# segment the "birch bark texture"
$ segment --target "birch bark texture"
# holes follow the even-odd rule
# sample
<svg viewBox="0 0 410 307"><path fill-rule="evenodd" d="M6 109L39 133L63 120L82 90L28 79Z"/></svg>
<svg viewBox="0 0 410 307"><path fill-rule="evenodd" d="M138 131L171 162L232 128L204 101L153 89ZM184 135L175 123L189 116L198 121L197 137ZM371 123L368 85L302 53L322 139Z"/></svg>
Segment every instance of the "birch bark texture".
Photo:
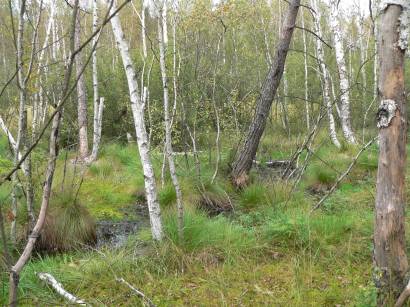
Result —
<svg viewBox="0 0 410 307"><path fill-rule="evenodd" d="M255 113L244 143L238 152L235 160L232 166L231 177L233 184L238 188L246 186L249 180L248 175L258 148L259 143L265 128L268 115L269 115L272 103L275 96L281 80L289 47L294 30L296 20L300 5L300 0L290 0L289 7L284 22L281 34L272 64L261 90L261 94L257 101Z"/></svg>
<svg viewBox="0 0 410 307"><path fill-rule="evenodd" d="M98 42L97 35L93 39L93 45L94 47L92 55L92 71L93 93L93 107L94 111L93 118L93 141L91 155L86 159L89 164L97 159L98 152L101 138L102 126L102 120L104 105L104 98L99 96L98 68L97 55L97 50L96 46ZM92 0L93 18L92 31L96 32L98 28L98 5L97 0Z"/></svg>
<svg viewBox="0 0 410 307"><path fill-rule="evenodd" d="M88 131L87 127L88 123L87 114L87 101L86 92L85 77L82 72L83 68L83 61L82 54L83 53L79 52L75 59L76 70L78 82L77 83L77 92L78 114L78 146L79 160L82 161L86 160L88 153ZM75 48L78 49L81 45L81 14L80 11L77 15L75 30Z"/></svg>
<svg viewBox="0 0 410 307"><path fill-rule="evenodd" d="M143 104L140 98L136 71L133 64L129 50L129 46L122 29L122 28L118 14L111 18L110 22L122 60L127 79L135 128L138 147L143 169L144 176L146 197L148 205L151 227L152 235L154 240L161 240L163 236L163 231L160 208L157 196L157 191L153 168L150 157L148 143L148 137L145 126L144 117L144 109ZM110 14L114 14L116 10L116 5L111 5ZM111 0L106 0L107 5L110 6Z"/></svg>
<svg viewBox="0 0 410 307"><path fill-rule="evenodd" d="M374 238L374 279L377 290L377 306L386 306L391 304L400 294L406 283L405 277L408 270L408 262L406 252L405 229L405 188L407 125L406 98L404 80L404 58L407 44L402 41L402 35L408 30L406 22L409 5L407 1L396 1L392 0L382 2L380 16L378 46L379 60L379 86L380 104L377 116L379 132L379 158L376 191Z"/></svg>
<svg viewBox="0 0 410 307"><path fill-rule="evenodd" d="M331 11L329 22L333 33L334 41L334 46L336 57L336 62L339 75L340 97L340 117L341 125L344 137L348 143L355 144L356 142L355 136L352 130L350 110L349 87L349 83L344 52L343 41L343 36L339 18L340 18L338 5L339 1L335 0L330 1Z"/></svg>
<svg viewBox="0 0 410 307"><path fill-rule="evenodd" d="M337 137L335 123L332 108L333 110L332 103L330 97L330 89L328 71L325 62L325 56L322 43L319 39L316 39L316 51L320 69L322 75L323 89L323 98L325 106L327 110L328 119L329 123L329 132L331 140L334 145L340 149L341 145ZM316 13L314 17L314 25L315 31L319 37L322 37L322 31L320 23L321 18L320 11L318 7L317 0L311 0L312 7Z"/></svg>
<svg viewBox="0 0 410 307"><path fill-rule="evenodd" d="M169 108L169 93L167 72L166 63L166 50L165 31L166 18L167 14L162 11L159 15L162 18L157 18L158 24L158 39L160 54L160 67L163 86L163 103L164 111L165 133L165 150L169 168L172 183L174 187L176 194L178 217L178 233L181 241L183 238L183 227L184 211L182 199L182 193L177 175L172 144L172 126ZM165 0L161 10L166 10Z"/></svg>

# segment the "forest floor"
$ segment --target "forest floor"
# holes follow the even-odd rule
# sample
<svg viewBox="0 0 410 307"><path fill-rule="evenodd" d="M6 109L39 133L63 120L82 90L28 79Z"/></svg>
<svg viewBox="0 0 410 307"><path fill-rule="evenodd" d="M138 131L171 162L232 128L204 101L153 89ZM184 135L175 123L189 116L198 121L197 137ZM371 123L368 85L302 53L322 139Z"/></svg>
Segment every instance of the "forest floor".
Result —
<svg viewBox="0 0 410 307"><path fill-rule="evenodd" d="M333 148L324 136L298 187L292 191L293 183L279 180L256 171L252 173L253 183L242 191L235 191L229 183L227 168L231 153L223 152L219 172L215 182L210 184L214 169L215 153L201 152L201 177L208 196L221 204L230 203L235 211L211 217L197 208L201 201L201 194L198 190L198 179L193 157L177 156L178 171L186 207L184 242L178 240L174 205L175 194L167 176L164 185L158 184L166 238L162 243L151 243L149 229L145 227L129 237L125 245L116 249L108 247L53 255L39 255L33 258L23 271L20 282L20 297L22 306L62 306L65 301L36 277L35 272L47 272L56 277L69 291L92 305L123 306L143 305L143 300L118 279L123 278L142 292L158 306L241 306L257 305L304 306L372 306L375 302L375 292L372 281L372 242L375 181L377 165L377 146L373 146L363 153L352 171L320 209L311 213L311 209L347 167L361 147L344 145L340 150ZM143 199L143 179L136 147L131 145L105 144L102 149L100 159L84 172L70 164L64 154L60 154L54 187L55 191L70 184L77 189L81 185L78 198L96 220L113 221L132 220L139 217L131 208ZM295 149L296 140L282 141L278 148L278 139L265 137L260 147L258 158L263 161L288 158ZM158 179L161 172L162 156L160 152L153 151L153 159ZM3 274L2 304L7 296L7 276Z"/></svg>

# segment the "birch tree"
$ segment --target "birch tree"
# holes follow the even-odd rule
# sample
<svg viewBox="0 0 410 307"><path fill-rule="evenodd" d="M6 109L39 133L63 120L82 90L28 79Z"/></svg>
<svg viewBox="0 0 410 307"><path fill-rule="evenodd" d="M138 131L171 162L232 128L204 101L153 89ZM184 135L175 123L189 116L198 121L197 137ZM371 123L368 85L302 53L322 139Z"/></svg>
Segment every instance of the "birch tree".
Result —
<svg viewBox="0 0 410 307"><path fill-rule="evenodd" d="M407 17L409 6L408 1L396 0L384 0L381 4L378 45L379 55L379 69L380 73L379 86L380 104L377 115L377 125L379 129L379 158L376 191L374 238L374 260L375 270L374 277L378 295L377 300L378 306L389 306L397 298L407 282L405 279L408 268L408 262L406 253L405 224L406 191L405 186L406 162L406 147L407 125L406 98L404 80L404 57L407 49L408 33Z"/></svg>
<svg viewBox="0 0 410 307"><path fill-rule="evenodd" d="M344 137L348 143L355 145L356 141L351 125L350 107L349 90L349 84L344 53L343 45L343 41L342 30L340 25L339 16L339 10L338 5L339 1L335 0L330 1L331 8L331 12L329 20L331 28L333 33L334 39L334 46L336 57L336 61L339 74L340 84L340 115L341 125Z"/></svg>
<svg viewBox="0 0 410 307"><path fill-rule="evenodd" d="M337 137L335 123L333 115L332 107L332 103L330 97L330 89L328 73L327 68L325 63L325 59L323 47L322 42L318 39L316 39L316 52L322 77L323 89L323 98L325 106L327 110L328 119L329 123L329 132L331 140L334 145L339 148L341 147L340 143ZM316 34L320 37L322 37L322 31L320 23L321 16L320 11L317 4L317 0L311 0L311 4L313 8L316 13L314 19L314 27Z"/></svg>
<svg viewBox="0 0 410 307"><path fill-rule="evenodd" d="M308 132L310 129L310 115L309 104L308 85L308 59L307 61L308 55L307 53L308 49L305 31L302 31L304 59L304 79L305 107L306 125ZM304 18L304 14L301 14L302 29L303 28L305 28Z"/></svg>
<svg viewBox="0 0 410 307"><path fill-rule="evenodd" d="M145 126L144 117L144 107L139 94L138 82L135 68L130 55L128 43L123 32L119 17L117 14L110 21L112 29L122 60L127 79L135 128L138 147L143 169L145 184L145 189L149 212L152 233L154 240L161 240L163 236L160 207L157 197L157 191L153 168L149 152L148 143L148 137ZM110 4L111 0L106 0L107 5L111 6L110 11L112 15L116 10L114 4Z"/></svg>
<svg viewBox="0 0 410 307"><path fill-rule="evenodd" d="M76 70L78 82L77 83L77 102L78 110L77 108L78 116L78 145L79 159L84 162L88 156L88 135L87 102L86 91L85 78L82 72L83 66L83 62L82 53L80 52L76 57ZM77 49L81 44L81 12L77 16L75 30L75 48Z"/></svg>
<svg viewBox="0 0 410 307"><path fill-rule="evenodd" d="M93 39L93 43L94 49L92 55L92 70L93 92L93 106L94 110L93 125L93 143L91 155L87 159L88 163L95 161L97 157L101 138L102 128L102 120L104 105L104 98L99 96L98 70L97 55L97 38L96 35ZM93 16L93 20L92 29L93 33L97 31L98 27L98 5L97 0L92 0Z"/></svg>
<svg viewBox="0 0 410 307"><path fill-rule="evenodd" d="M167 158L171 179L176 193L178 216L178 231L180 240L183 240L183 212L182 194L178 178L176 172L176 168L174 158L174 154L172 146L171 118L169 110L169 92L166 62L166 51L165 28L164 26L167 22L166 18L167 14L163 12L167 8L164 0L161 8L160 8L157 20L158 24L158 39L160 54L160 66L163 88L163 101L164 113L165 135L165 150Z"/></svg>

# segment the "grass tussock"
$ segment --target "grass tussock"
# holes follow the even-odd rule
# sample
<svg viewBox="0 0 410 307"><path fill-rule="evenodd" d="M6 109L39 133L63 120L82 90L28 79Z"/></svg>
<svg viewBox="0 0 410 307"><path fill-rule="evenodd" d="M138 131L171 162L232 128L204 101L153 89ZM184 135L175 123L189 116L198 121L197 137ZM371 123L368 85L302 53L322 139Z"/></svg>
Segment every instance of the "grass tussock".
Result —
<svg viewBox="0 0 410 307"><path fill-rule="evenodd" d="M96 244L96 226L94 220L86 208L75 197L73 190L61 193L54 193L50 205L50 210L47 212L46 221L36 248L41 251L54 252L60 252L73 250L87 246Z"/></svg>

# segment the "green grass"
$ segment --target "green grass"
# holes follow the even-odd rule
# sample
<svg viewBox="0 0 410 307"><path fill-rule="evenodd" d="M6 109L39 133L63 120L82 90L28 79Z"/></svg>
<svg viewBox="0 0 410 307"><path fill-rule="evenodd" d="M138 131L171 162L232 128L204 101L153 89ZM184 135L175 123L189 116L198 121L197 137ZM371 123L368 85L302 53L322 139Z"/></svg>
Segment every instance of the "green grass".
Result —
<svg viewBox="0 0 410 307"><path fill-rule="evenodd" d="M211 183L215 166L207 151L200 153L201 179L198 178L193 157L176 156L176 161L186 210L184 218L184 238L182 243L178 237L175 203L175 192L167 174L163 189L158 181L158 195L162 210L165 238L161 243L152 242L149 228L130 238L127 246L117 250L83 251L33 258L22 272L21 290L22 306L55 305L65 304L60 297L38 280L34 272L50 272L71 292L93 305L142 306L141 300L126 286L117 282L115 277L123 277L153 300L159 306L206 305L210 306L233 305L332 306L338 305L355 306L374 306L375 292L371 279L373 217L375 174L377 167L377 147L372 147L361 156L352 172L318 212L310 213L311 208L321 196L310 188L320 185L327 188L334 183L339 173L344 171L360 147L344 145L340 150L333 147L326 138L319 135L313 156L300 185L293 190L293 182L271 182L255 175L252 184L240 192L230 185L227 165L221 165L219 176ZM136 146L107 144L102 147L100 158L85 172L79 195L81 202L94 219L108 219L119 220L125 217L124 210L143 200L144 190L142 170ZM257 159L288 159L295 149L296 139L269 135L264 136ZM211 217L200 206L209 200L213 203L234 206L231 212ZM66 172L65 185L79 187L80 179L73 180L74 175L82 172L69 164ZM151 151L156 177L160 178L162 153L155 150ZM59 159L54 189L58 190L62 183L64 159ZM231 153L225 149L222 153L223 164L229 161ZM0 189L0 199L7 198L9 188ZM4 285L1 304L5 302L8 288ZM304 154L299 162L303 164Z"/></svg>

